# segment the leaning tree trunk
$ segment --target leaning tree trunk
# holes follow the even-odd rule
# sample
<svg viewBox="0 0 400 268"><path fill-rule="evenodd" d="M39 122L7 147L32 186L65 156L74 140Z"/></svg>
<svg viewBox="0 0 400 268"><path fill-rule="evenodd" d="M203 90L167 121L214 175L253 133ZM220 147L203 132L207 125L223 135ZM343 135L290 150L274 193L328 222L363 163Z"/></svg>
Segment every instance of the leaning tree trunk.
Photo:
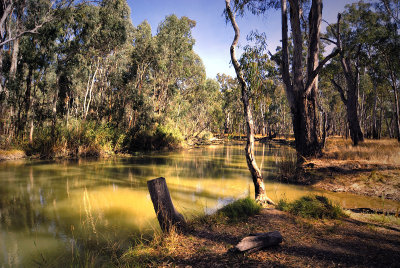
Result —
<svg viewBox="0 0 400 268"><path fill-rule="evenodd" d="M151 180L147 181L147 185L153 205L158 220L161 228L163 232L169 232L174 227L179 228L176 230L181 230L186 227L186 223L184 218L181 214L177 212L172 202L171 198L166 182L165 178L161 177Z"/></svg>
<svg viewBox="0 0 400 268"><path fill-rule="evenodd" d="M244 79L243 72L235 54L235 49L239 39L240 33L239 28L236 22L234 14L232 12L230 5L230 0L226 0L226 9L233 28L235 32L235 36L230 49L230 53L232 62L238 79L241 86L242 99L246 124L247 139L246 144L245 151L247 164L252 177L255 189L255 196L256 200L262 203L266 203L275 204L272 200L267 197L263 180L261 172L257 165L255 158L254 149L254 123L251 109L249 99L249 90L246 83Z"/></svg>

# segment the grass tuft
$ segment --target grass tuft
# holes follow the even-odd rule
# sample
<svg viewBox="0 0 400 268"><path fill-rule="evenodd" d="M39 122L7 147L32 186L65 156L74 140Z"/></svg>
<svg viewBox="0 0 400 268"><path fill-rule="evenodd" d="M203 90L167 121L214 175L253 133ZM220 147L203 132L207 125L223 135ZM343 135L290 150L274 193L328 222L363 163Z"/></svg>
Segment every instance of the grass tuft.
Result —
<svg viewBox="0 0 400 268"><path fill-rule="evenodd" d="M234 202L224 207L217 211L216 215L219 217L223 218L227 218L229 222L236 222L244 220L251 216L255 215L260 213L262 206L254 200L248 197L246 198L237 200Z"/></svg>
<svg viewBox="0 0 400 268"><path fill-rule="evenodd" d="M337 219L346 216L340 206L334 204L327 198L323 196L313 195L301 197L301 198L292 202L287 202L287 200L281 199L278 203L277 209L288 212L292 214L300 216L305 218L322 219Z"/></svg>

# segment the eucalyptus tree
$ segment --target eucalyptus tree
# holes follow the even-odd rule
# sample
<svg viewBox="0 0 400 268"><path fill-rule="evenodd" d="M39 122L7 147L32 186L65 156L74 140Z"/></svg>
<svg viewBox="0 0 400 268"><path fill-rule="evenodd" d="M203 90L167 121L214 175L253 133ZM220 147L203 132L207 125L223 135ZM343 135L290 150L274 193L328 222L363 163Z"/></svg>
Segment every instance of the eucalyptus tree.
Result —
<svg viewBox="0 0 400 268"><path fill-rule="evenodd" d="M293 44L292 64L290 69L289 62L288 21L288 9L286 0L281 0L282 28L282 61L281 66L283 82L284 82L287 96L292 115L293 125L297 152L303 156L315 156L321 154L322 145L319 139L318 97L318 76L325 64L339 52L337 49L333 51L321 61L319 60L320 52L320 26L322 18L322 0L312 0L311 6L308 12L308 21L305 28L307 32L302 31L302 27L301 23L304 12L302 1L294 0L289 0L290 19ZM305 62L303 58L304 48L304 41L306 41L307 47L307 58ZM306 73L302 72L305 68Z"/></svg>
<svg viewBox="0 0 400 268"><path fill-rule="evenodd" d="M322 0L312 0L310 5L307 4L308 1L295 0L283 0L279 1L271 0L258 1L254 0L238 0L234 2L243 10L246 7L256 14L264 13L268 8L275 7L280 7L282 20L282 48L280 53L281 57L279 60L282 77L292 117L293 130L295 138L297 152L304 157L321 155L322 146L319 135L320 126L318 108L318 76L324 65L340 52L336 49L320 61L320 28L322 17ZM290 15L292 46L289 51L288 18ZM308 21L303 18L308 15ZM303 58L306 53L306 59ZM288 63L291 59L291 65Z"/></svg>
<svg viewBox="0 0 400 268"><path fill-rule="evenodd" d="M372 34L371 26L377 23L377 17L370 9L370 4L360 2L357 4L347 5L348 11L338 15L338 23L329 28L330 34L337 40L335 41L328 38L325 39L335 44L339 52L339 60L345 79L346 87L344 88L332 77L332 83L338 91L342 100L346 107L348 123L350 131L350 135L354 145L364 140L364 136L360 126L359 103L360 69L362 68L364 51L368 45L368 36Z"/></svg>
<svg viewBox="0 0 400 268"><path fill-rule="evenodd" d="M243 113L237 113L238 108L242 109L242 103L240 99L240 86L237 80L229 75L217 73L217 79L222 95L222 108L224 116L224 128L223 132L226 134L231 134L235 132L240 133L241 126L243 121Z"/></svg>
<svg viewBox="0 0 400 268"><path fill-rule="evenodd" d="M156 61L154 66L154 70L152 78L154 84L153 95L154 111L160 116L168 107L169 97L175 94L179 82L185 75L188 65L186 59L193 63L195 59L193 56L193 46L195 41L190 30L197 24L192 20L186 17L179 18L175 15L171 15L166 17L164 21L163 20L158 27L156 38Z"/></svg>
<svg viewBox="0 0 400 268"><path fill-rule="evenodd" d="M395 119L394 126L395 124L396 137L400 143L400 124L399 91L399 80L400 66L399 61L392 59L398 59L400 56L400 36L399 32L400 28L400 18L399 20L400 2L397 0L380 0L383 5L378 5L379 14L383 17L383 25L386 30L386 38L380 40L379 45L381 52L380 56L384 59L385 71L386 69L385 75L389 83L393 93L393 102Z"/></svg>
<svg viewBox="0 0 400 268"><path fill-rule="evenodd" d="M258 202L274 204L272 200L267 197L264 184L262 175L260 170L256 162L254 148L254 124L252 110L250 104L250 91L249 84L245 80L244 74L243 67L239 62L236 57L235 51L239 40L240 32L238 25L236 22L236 15L232 9L230 3L232 2L229 0L225 0L226 6L227 20L230 21L235 33L234 39L231 45L230 50L231 60L233 65L239 82L241 87L241 93L247 132L247 137L245 150L246 160L249 170L251 174L255 189L255 198Z"/></svg>

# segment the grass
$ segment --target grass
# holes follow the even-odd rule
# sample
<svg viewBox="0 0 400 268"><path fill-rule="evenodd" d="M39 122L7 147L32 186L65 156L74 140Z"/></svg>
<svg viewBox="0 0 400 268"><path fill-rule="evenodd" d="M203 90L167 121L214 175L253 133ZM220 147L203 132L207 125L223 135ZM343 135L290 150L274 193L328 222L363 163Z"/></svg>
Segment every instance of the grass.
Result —
<svg viewBox="0 0 400 268"><path fill-rule="evenodd" d="M326 149L325 147L324 152L324 158L340 160L363 160L372 163L400 165L400 143L396 140L392 139L372 140L366 140L357 146L353 146L350 140L346 140L342 138L334 137L327 139Z"/></svg>
<svg viewBox="0 0 400 268"><path fill-rule="evenodd" d="M237 200L232 203L227 205L216 212L216 216L228 220L228 222L235 222L242 221L248 218L249 217L260 213L262 206L254 200L248 197L246 198Z"/></svg>
<svg viewBox="0 0 400 268"><path fill-rule="evenodd" d="M297 162L297 155L291 150L285 150L283 151L284 155L279 157L276 161L277 169L278 169L278 173L282 179L285 179L290 181L294 180L295 174L296 176Z"/></svg>
<svg viewBox="0 0 400 268"><path fill-rule="evenodd" d="M301 198L292 202L287 202L287 200L282 199L278 202L277 209L288 212L292 214L300 216L305 218L320 219L336 219L346 216L340 206L334 204L327 198L323 196L312 195L301 197Z"/></svg>
<svg viewBox="0 0 400 268"><path fill-rule="evenodd" d="M9 160L18 159L22 158L26 156L24 151L22 150L17 149L3 150L0 149L0 160Z"/></svg>

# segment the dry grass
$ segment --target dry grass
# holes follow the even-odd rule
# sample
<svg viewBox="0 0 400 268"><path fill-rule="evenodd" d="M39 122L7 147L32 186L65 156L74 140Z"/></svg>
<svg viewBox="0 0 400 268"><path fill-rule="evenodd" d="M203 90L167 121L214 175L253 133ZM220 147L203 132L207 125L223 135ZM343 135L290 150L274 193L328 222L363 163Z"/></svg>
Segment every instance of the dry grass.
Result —
<svg viewBox="0 0 400 268"><path fill-rule="evenodd" d="M0 150L0 161L3 160L11 160L20 159L26 157L26 155L24 151L16 149L11 149L13 150Z"/></svg>
<svg viewBox="0 0 400 268"><path fill-rule="evenodd" d="M308 220L275 210L269 210L263 209L260 215L250 217L246 222L210 224L200 222L193 226L193 230L186 234L169 234L161 243L157 242L153 249L151 243L147 246L138 246L125 254L120 260L119 267L260 267L332 267L336 266L369 267L386 267L397 266L397 259L400 253L398 245L400 241L399 231L395 228L389 228L378 222L362 222L354 219L330 220ZM279 246L244 254L231 253L230 249L244 237L251 233L266 232L275 230L280 231L284 239L283 243Z"/></svg>
<svg viewBox="0 0 400 268"><path fill-rule="evenodd" d="M346 140L342 138L335 137L333 138L329 138L327 141L326 147L324 151L324 158L330 159L343 160L354 160L366 162L373 164L400 165L400 143L396 140L392 139L372 140L366 140L357 146L353 146L350 140Z"/></svg>
<svg viewBox="0 0 400 268"><path fill-rule="evenodd" d="M330 137L327 142L323 157L318 159L310 159L311 164L307 163L306 169L312 182L316 187L331 191L348 192L370 196L379 196L387 199L400 200L400 143L396 140L392 139L374 140L366 140L357 146L352 145L351 140L347 140L337 137Z"/></svg>

